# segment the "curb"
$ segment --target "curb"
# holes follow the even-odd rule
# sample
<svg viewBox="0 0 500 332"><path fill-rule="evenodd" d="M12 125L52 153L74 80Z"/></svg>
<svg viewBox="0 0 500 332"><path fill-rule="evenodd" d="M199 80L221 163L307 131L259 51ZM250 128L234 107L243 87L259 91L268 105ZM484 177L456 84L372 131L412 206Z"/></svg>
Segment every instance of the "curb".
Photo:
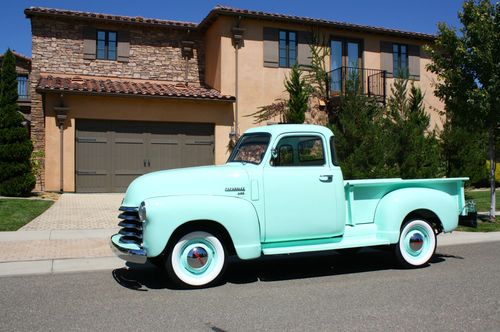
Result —
<svg viewBox="0 0 500 332"><path fill-rule="evenodd" d="M101 257L97 258L81 258L63 259L45 260L12 262L0 263L0 277L5 277L27 275L35 275L52 274L74 272L94 271L105 270L110 270L125 267L126 262L116 257Z"/></svg>

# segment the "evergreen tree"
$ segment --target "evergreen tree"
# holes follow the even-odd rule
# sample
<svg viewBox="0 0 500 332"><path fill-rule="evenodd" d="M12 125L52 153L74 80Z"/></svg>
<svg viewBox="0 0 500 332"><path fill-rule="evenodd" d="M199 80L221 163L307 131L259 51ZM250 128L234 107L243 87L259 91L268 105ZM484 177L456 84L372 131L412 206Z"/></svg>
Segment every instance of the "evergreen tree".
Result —
<svg viewBox="0 0 500 332"><path fill-rule="evenodd" d="M441 171L440 151L437 138L434 131L428 131L430 121L430 117L425 111L423 104L424 97L420 89L412 83L408 94L408 80L405 78L395 80L391 90L391 96L388 101L387 127L389 128L388 133L391 137L393 157L395 162L398 166L401 178L427 178L440 176Z"/></svg>
<svg viewBox="0 0 500 332"><path fill-rule="evenodd" d="M29 138L27 129L23 127L22 122L23 118L18 111L17 98L18 100L17 87L16 60L14 54L8 49L3 58L2 68L0 74L0 195L11 196L24 196L29 194L34 187L35 183L35 178L31 171L30 157L33 149L32 143Z"/></svg>
<svg viewBox="0 0 500 332"><path fill-rule="evenodd" d="M289 78L286 78L284 84L289 96L287 103L288 107L288 111L286 115L286 122L294 124L300 124L304 123L305 117L305 113L308 108L308 102L310 93L310 89L304 78L302 76L302 72L298 65L294 65L291 70Z"/></svg>
<svg viewBox="0 0 500 332"><path fill-rule="evenodd" d="M337 119L331 127L334 133L337 152L345 179L385 178L397 176L398 172L397 168L391 160L391 143L388 139L387 127L383 117L384 113L384 109L375 101L371 98L359 94L356 81L348 80L346 83L346 94L341 99Z"/></svg>

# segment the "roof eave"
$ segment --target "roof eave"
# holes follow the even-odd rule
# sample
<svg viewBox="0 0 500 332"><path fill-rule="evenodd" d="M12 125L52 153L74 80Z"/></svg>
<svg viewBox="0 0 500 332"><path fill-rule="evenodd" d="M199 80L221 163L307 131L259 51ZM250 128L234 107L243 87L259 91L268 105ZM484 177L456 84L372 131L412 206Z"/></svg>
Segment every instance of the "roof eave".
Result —
<svg viewBox="0 0 500 332"><path fill-rule="evenodd" d="M233 103L237 100L235 97L227 98L218 98L196 97L181 96L169 95L158 95L142 94L122 93L104 92L86 91L78 90L56 89L37 87L35 92L42 93L59 93L79 95L96 96L124 97L148 98L175 99L201 101L207 101L229 103Z"/></svg>
<svg viewBox="0 0 500 332"><path fill-rule="evenodd" d="M197 29L202 30L207 29L218 17L222 15L266 20L293 23L312 26L317 26L333 28L343 30L362 32L400 37L432 42L436 39L436 36L428 34L407 31L392 31L389 29L380 28L376 27L345 25L338 23L318 20L316 21L309 21L302 18L271 16L267 14L233 12L233 11L221 8L213 8L207 15L198 25Z"/></svg>
<svg viewBox="0 0 500 332"><path fill-rule="evenodd" d="M141 21L130 21L123 19L113 19L101 17L89 17L83 16L69 15L61 13L51 13L36 11L28 8L24 10L25 17L30 19L35 16L58 18L75 19L85 21L97 22L102 23L111 23L118 24L135 25L151 27L163 27L171 29L190 30L197 29L197 25L193 23L183 23L179 22L179 24L173 23L156 23Z"/></svg>

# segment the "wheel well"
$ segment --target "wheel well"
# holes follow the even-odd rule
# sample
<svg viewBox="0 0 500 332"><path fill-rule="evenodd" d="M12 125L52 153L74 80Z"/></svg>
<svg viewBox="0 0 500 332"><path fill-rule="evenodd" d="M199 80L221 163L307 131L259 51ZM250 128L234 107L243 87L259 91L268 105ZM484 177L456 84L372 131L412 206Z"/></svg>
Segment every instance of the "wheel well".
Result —
<svg viewBox="0 0 500 332"><path fill-rule="evenodd" d="M218 237L222 242L229 255L235 255L236 251L233 242L229 233L224 226L219 223L215 221L209 220L196 220L187 222L179 226L172 234L163 253L166 251L171 250L175 244L177 240L186 234L195 231L205 231L210 233Z"/></svg>
<svg viewBox="0 0 500 332"><path fill-rule="evenodd" d="M411 212L405 217L401 226L402 227L408 220L415 219L421 219L430 222L431 224L437 232L438 234L442 232L443 230L443 226L440 219L439 218L433 211L426 209L419 209Z"/></svg>

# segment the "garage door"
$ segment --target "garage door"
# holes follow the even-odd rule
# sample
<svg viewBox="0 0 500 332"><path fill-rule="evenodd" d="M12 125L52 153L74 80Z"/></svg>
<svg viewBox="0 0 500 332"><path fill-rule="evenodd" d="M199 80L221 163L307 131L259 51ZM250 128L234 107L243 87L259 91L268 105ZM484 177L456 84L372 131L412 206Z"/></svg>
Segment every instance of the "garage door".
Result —
<svg viewBox="0 0 500 332"><path fill-rule="evenodd" d="M143 174L164 169L214 164L214 125L199 123L173 123L151 122L121 121L89 120L77 119L76 124L76 192L124 192L132 180Z"/></svg>

